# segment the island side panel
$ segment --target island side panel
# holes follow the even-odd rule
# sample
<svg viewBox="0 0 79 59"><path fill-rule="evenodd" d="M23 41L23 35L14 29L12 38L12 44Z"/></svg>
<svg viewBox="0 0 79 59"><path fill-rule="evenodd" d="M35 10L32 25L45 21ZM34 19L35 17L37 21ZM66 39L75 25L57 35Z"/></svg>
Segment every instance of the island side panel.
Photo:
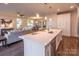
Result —
<svg viewBox="0 0 79 59"><path fill-rule="evenodd" d="M33 41L29 39L24 39L24 56L45 56L45 49L43 45L37 42Z"/></svg>
<svg viewBox="0 0 79 59"><path fill-rule="evenodd" d="M52 38L52 41L48 43L45 47L45 55L48 56L55 56L56 54L57 48L58 48L60 43L62 39L62 31L60 32L59 33L53 40Z"/></svg>
<svg viewBox="0 0 79 59"><path fill-rule="evenodd" d="M62 40L62 31L60 32L59 33L56 37L56 51L58 49L59 45Z"/></svg>
<svg viewBox="0 0 79 59"><path fill-rule="evenodd" d="M52 40L49 44L48 43L45 47L45 55L48 56L55 56L56 54L56 38L55 38L53 39Z"/></svg>

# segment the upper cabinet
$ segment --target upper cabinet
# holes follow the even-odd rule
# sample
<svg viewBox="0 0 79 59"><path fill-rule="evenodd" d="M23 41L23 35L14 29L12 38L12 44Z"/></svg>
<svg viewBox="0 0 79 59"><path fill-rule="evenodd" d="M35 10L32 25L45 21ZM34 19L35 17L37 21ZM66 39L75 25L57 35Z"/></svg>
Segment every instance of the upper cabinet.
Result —
<svg viewBox="0 0 79 59"><path fill-rule="evenodd" d="M63 13L65 14L61 14L57 15L57 27L61 29L62 29L62 35L66 36L70 36L70 18L71 14L69 13Z"/></svg>

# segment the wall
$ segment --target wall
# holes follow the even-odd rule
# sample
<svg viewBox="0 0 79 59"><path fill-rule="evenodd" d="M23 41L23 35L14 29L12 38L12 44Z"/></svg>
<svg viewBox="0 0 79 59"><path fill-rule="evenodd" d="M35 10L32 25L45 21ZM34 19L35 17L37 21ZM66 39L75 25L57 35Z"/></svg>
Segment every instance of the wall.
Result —
<svg viewBox="0 0 79 59"><path fill-rule="evenodd" d="M0 19L11 20L13 21L13 25L15 29L16 28L16 24L15 21L16 17L14 17L7 15L0 15Z"/></svg>
<svg viewBox="0 0 79 59"><path fill-rule="evenodd" d="M79 5L77 8L77 35L79 38Z"/></svg>
<svg viewBox="0 0 79 59"><path fill-rule="evenodd" d="M6 20L12 20L13 22L13 26L15 30L16 28L16 18L17 20L16 14L5 13L1 13L0 11L0 19L6 19L4 20L8 19ZM22 18L22 26L20 27L22 27L26 26L26 22L27 22L26 18Z"/></svg>
<svg viewBox="0 0 79 59"><path fill-rule="evenodd" d="M51 18L52 18L52 23L51 21L52 25L52 28L57 28L57 15L58 14L54 13L50 15L46 15L46 17Z"/></svg>
<svg viewBox="0 0 79 59"><path fill-rule="evenodd" d="M78 16L77 12L79 11L75 10L71 12L71 36L77 37L78 36L77 33L78 25L78 21L77 14Z"/></svg>
<svg viewBox="0 0 79 59"><path fill-rule="evenodd" d="M22 24L20 28L22 28L26 26L27 26L27 18L21 18L22 22ZM17 23L16 25L16 19L18 18L14 18L13 22L14 21L13 25L14 23L14 27L16 30L17 26L16 28Z"/></svg>

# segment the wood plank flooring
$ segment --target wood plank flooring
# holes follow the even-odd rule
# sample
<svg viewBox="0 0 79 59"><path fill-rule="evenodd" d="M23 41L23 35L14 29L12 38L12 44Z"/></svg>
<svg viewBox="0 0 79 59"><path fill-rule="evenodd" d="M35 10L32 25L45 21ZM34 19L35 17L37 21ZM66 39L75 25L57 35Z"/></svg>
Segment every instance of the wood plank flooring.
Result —
<svg viewBox="0 0 79 59"><path fill-rule="evenodd" d="M79 38L71 37L63 37L63 39L59 46L57 53L57 55L64 56L78 56L79 54Z"/></svg>
<svg viewBox="0 0 79 59"><path fill-rule="evenodd" d="M23 41L18 41L20 42L17 42L8 46L9 47L0 47L0 56L23 56L24 54L24 52Z"/></svg>
<svg viewBox="0 0 79 59"><path fill-rule="evenodd" d="M79 56L79 39L78 38L68 37L63 37L63 40L61 42L57 51L57 56ZM5 47L0 47L0 56L23 56L24 54L24 52L23 41L21 41L16 43L9 45L11 46Z"/></svg>

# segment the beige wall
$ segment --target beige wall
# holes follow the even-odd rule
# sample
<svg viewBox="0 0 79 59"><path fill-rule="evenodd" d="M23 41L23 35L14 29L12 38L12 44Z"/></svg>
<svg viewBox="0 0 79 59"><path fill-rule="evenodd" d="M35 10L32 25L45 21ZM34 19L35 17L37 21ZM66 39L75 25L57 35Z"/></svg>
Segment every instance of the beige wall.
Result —
<svg viewBox="0 0 79 59"><path fill-rule="evenodd" d="M14 17L7 15L0 15L0 19L6 19L4 20L8 19L6 20L12 20L13 22L14 29L15 27L16 29L16 25L15 21L16 17Z"/></svg>
<svg viewBox="0 0 79 59"><path fill-rule="evenodd" d="M12 20L13 22L13 26L15 30L16 28L16 18L17 20L16 13L14 16L14 14L2 13L0 15L0 19L6 19L4 20L8 19L6 20ZM26 26L27 20L26 18L22 18L22 27Z"/></svg>
<svg viewBox="0 0 79 59"><path fill-rule="evenodd" d="M79 7L77 7L77 35L79 38Z"/></svg>
<svg viewBox="0 0 79 59"><path fill-rule="evenodd" d="M27 26L27 18L23 18L22 21L22 28L26 26Z"/></svg>
<svg viewBox="0 0 79 59"><path fill-rule="evenodd" d="M47 15L46 16L46 17L51 18L52 18L52 28L57 28L57 13L53 13L55 14Z"/></svg>
<svg viewBox="0 0 79 59"><path fill-rule="evenodd" d="M27 26L27 18L21 18L22 22L22 24L20 28L22 28L26 26ZM14 20L14 27L16 30L16 17Z"/></svg>

